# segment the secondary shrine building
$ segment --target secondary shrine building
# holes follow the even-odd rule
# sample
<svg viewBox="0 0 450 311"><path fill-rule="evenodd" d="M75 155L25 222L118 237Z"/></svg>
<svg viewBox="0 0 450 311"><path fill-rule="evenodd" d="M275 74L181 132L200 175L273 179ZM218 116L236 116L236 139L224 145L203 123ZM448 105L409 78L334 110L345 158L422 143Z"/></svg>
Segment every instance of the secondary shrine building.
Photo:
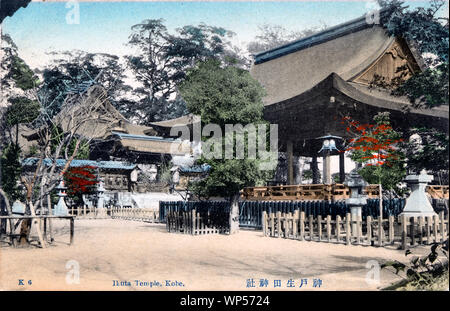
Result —
<svg viewBox="0 0 450 311"><path fill-rule="evenodd" d="M373 123L373 118L378 112L389 111L393 128L400 129L408 139L408 128L421 126L434 127L448 132L449 106L442 106L431 109L414 109L408 99L392 96L390 90L375 86L373 82L381 80L388 84L395 78L407 79L412 75L424 69L423 61L412 43L400 38L390 37L380 25L366 23L365 17L361 17L283 46L257 54L250 72L266 89L267 95L264 99L264 118L274 124L278 124L280 151L287 152L288 172L288 184L294 184L293 155L312 157L313 183L317 183L318 177L317 157L323 155L324 171L323 183L330 183L329 154L319 154L322 144L320 137L332 135L346 139L351 138L340 121L345 115L362 123ZM344 154L340 152L340 182L345 178L344 161ZM337 144L342 140L336 139Z"/></svg>

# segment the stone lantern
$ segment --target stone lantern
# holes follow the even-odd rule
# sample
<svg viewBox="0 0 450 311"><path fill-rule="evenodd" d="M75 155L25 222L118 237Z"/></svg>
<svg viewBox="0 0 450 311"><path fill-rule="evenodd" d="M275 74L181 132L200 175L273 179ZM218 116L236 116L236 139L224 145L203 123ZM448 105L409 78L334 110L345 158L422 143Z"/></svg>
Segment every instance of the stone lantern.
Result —
<svg viewBox="0 0 450 311"><path fill-rule="evenodd" d="M362 217L362 206L367 205L367 196L363 194L363 188L369 184L358 174L358 172L356 168L350 172L343 184L350 188L350 198L346 199L346 204L350 207L351 211L351 215L352 219L354 219ZM352 222L352 232L356 232L356 224Z"/></svg>
<svg viewBox="0 0 450 311"><path fill-rule="evenodd" d="M317 139L322 141L322 146L318 153L323 155L323 184L332 184L330 168L331 170L330 159L331 155L339 154L339 150L336 145L338 141L342 140L342 137L334 136L329 134L318 138Z"/></svg>
<svg viewBox="0 0 450 311"><path fill-rule="evenodd" d="M405 178L405 182L408 184L411 189L411 195L406 199L406 203L402 213L399 215L402 216L410 217L425 216L423 217L436 215L432 206L426 195L425 191L427 184L433 180L433 175L427 175L426 171L422 170L419 175L409 175Z"/></svg>
<svg viewBox="0 0 450 311"><path fill-rule="evenodd" d="M96 193L97 191L97 216L106 216L106 210L104 205L105 201L104 194L106 190L103 185L103 181L101 180L100 180L97 186Z"/></svg>
<svg viewBox="0 0 450 311"><path fill-rule="evenodd" d="M58 194L57 194L59 198L58 202L54 210L53 214L59 216L67 216L68 214L68 209L64 199L67 195L65 191L67 188L64 184L64 180L61 180L59 184L56 188L57 191L58 189Z"/></svg>

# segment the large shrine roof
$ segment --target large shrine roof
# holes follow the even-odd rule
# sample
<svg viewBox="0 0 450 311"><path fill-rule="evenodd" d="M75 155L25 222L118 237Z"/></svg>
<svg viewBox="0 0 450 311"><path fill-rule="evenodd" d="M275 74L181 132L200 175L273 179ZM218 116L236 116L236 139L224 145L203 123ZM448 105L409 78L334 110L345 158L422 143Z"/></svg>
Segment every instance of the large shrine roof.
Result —
<svg viewBox="0 0 450 311"><path fill-rule="evenodd" d="M264 86L267 94L263 100L266 106L290 99L309 90L322 81L333 72L347 82L355 81L381 60L388 62L392 60L381 59L387 53L391 53L393 58L407 62L412 72L420 71L423 67L423 61L412 44L402 39L389 36L381 25L367 23L365 16L334 27L313 35L256 55L251 70L251 75Z"/></svg>

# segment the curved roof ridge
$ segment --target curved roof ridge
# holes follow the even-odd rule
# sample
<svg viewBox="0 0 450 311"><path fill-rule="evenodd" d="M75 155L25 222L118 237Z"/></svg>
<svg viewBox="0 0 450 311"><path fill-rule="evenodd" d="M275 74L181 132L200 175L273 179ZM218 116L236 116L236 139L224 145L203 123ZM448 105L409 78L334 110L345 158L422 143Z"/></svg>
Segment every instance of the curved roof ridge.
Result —
<svg viewBox="0 0 450 311"><path fill-rule="evenodd" d="M256 54L254 63L257 64L265 62L306 48L341 37L353 32L376 26L381 27L379 24L371 24L366 21L366 14L362 16L354 19L337 25L314 34L294 41L278 47ZM390 9L386 8L381 10L380 11L380 15L384 14Z"/></svg>

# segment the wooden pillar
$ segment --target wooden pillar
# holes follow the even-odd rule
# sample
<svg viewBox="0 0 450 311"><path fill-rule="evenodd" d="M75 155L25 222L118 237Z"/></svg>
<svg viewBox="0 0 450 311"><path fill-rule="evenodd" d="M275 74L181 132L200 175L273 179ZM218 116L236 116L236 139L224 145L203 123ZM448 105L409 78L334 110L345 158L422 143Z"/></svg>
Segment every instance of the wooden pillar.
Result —
<svg viewBox="0 0 450 311"><path fill-rule="evenodd" d="M344 152L340 152L342 153L339 153L339 182L342 183L344 182L345 178L345 159Z"/></svg>
<svg viewBox="0 0 450 311"><path fill-rule="evenodd" d="M312 174L313 184L318 184L319 182L319 174L318 165L317 156L313 156L312 159L311 168Z"/></svg>
<svg viewBox="0 0 450 311"><path fill-rule="evenodd" d="M323 183L326 184L331 184L331 180L330 161L330 155L328 151L325 151L323 158Z"/></svg>
<svg viewBox="0 0 450 311"><path fill-rule="evenodd" d="M289 140L288 142L287 140L287 155L288 173L288 184L290 185L294 184L294 178L293 159L293 142Z"/></svg>

